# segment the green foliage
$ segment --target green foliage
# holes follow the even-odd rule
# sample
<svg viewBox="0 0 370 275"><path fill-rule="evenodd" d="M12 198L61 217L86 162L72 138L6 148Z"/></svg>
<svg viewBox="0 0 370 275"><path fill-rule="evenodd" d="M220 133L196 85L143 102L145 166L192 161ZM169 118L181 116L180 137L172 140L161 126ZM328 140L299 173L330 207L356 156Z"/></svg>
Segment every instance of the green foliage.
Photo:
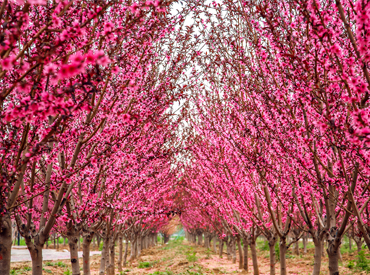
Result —
<svg viewBox="0 0 370 275"><path fill-rule="evenodd" d="M24 267L23 270L26 271L31 271L33 269L30 267Z"/></svg>
<svg viewBox="0 0 370 275"><path fill-rule="evenodd" d="M269 251L269 246L268 241L264 241L262 247L260 249L263 251Z"/></svg>
<svg viewBox="0 0 370 275"><path fill-rule="evenodd" d="M353 269L355 265L354 262L355 261L350 260L348 264L347 263L347 267L350 269Z"/></svg>
<svg viewBox="0 0 370 275"><path fill-rule="evenodd" d="M17 274L17 271L14 269L13 268L10 272L11 275L13 275Z"/></svg>
<svg viewBox="0 0 370 275"><path fill-rule="evenodd" d="M153 265L149 262L140 262L138 266L138 268L148 268L152 266Z"/></svg>
<svg viewBox="0 0 370 275"><path fill-rule="evenodd" d="M66 264L60 261L58 262L47 262L46 261L45 266L53 266L64 267L68 266Z"/></svg>
<svg viewBox="0 0 370 275"><path fill-rule="evenodd" d="M187 260L190 262L196 262L197 260L196 253L192 247L191 248L191 249L185 253L186 255Z"/></svg>
<svg viewBox="0 0 370 275"><path fill-rule="evenodd" d="M72 271L71 273L70 269L68 269L62 274L67 275L72 275Z"/></svg>
<svg viewBox="0 0 370 275"><path fill-rule="evenodd" d="M102 251L103 249L103 242L101 242L99 246L99 249L97 250Z"/></svg>
<svg viewBox="0 0 370 275"><path fill-rule="evenodd" d="M52 271L48 269L43 268L43 272L44 271L47 273L52 273Z"/></svg>
<svg viewBox="0 0 370 275"><path fill-rule="evenodd" d="M360 251L357 257L356 263L356 267L364 271L370 271L370 259L369 261L365 255L365 253L363 249L362 251Z"/></svg>

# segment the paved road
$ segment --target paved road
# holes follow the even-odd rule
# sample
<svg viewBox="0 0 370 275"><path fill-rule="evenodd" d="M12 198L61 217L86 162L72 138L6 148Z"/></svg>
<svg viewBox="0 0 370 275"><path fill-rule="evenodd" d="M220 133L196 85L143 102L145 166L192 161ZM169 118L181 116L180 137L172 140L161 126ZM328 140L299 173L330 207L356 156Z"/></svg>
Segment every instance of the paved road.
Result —
<svg viewBox="0 0 370 275"><path fill-rule="evenodd" d="M70 253L68 250L58 251L54 249L43 249L43 259L44 261L57 260L70 259ZM12 251L11 252L11 262L20 262L31 261L31 258L29 252L27 248L23 249L24 248L18 249L21 247L13 247ZM90 256L95 255L99 255L102 253L99 251L91 251ZM78 254L81 259L83 253L79 250Z"/></svg>

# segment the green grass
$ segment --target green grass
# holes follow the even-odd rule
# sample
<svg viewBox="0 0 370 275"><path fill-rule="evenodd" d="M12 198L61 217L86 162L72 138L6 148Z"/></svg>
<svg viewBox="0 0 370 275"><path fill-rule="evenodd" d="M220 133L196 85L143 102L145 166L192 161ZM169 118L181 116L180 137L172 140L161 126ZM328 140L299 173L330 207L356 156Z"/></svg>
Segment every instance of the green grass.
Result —
<svg viewBox="0 0 370 275"><path fill-rule="evenodd" d="M138 268L148 268L152 266L152 263L150 262L140 262L138 266Z"/></svg>
<svg viewBox="0 0 370 275"><path fill-rule="evenodd" d="M156 271L153 273L147 274L150 275L173 275L173 272L171 271L165 270L167 271Z"/></svg>
<svg viewBox="0 0 370 275"><path fill-rule="evenodd" d="M187 260L190 262L196 262L197 260L196 253L193 248L192 246L190 249L190 250L185 253L186 255Z"/></svg>
<svg viewBox="0 0 370 275"><path fill-rule="evenodd" d="M55 266L62 267L66 267L68 266L64 263L60 261L58 262L47 262L46 261L45 266Z"/></svg>

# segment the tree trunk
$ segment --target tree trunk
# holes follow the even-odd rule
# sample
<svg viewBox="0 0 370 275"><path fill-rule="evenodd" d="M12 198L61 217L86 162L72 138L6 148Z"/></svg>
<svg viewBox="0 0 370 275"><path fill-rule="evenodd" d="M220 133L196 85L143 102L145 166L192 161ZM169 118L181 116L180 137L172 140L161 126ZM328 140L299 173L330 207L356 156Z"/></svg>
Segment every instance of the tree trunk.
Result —
<svg viewBox="0 0 370 275"><path fill-rule="evenodd" d="M339 248L337 249L331 248L333 249L327 249L328 256L329 260L329 274L332 275L339 275L339 267L338 263L339 259L339 254L338 252Z"/></svg>
<svg viewBox="0 0 370 275"><path fill-rule="evenodd" d="M256 247L256 244L254 239L252 239L249 244L251 249L252 258L253 266L253 274L255 275L259 275L258 263Z"/></svg>
<svg viewBox="0 0 370 275"><path fill-rule="evenodd" d="M9 213L6 213L2 218L0 221L1 222L0 227L0 274L10 274L11 253L12 239L12 224L11 220L10 215Z"/></svg>
<svg viewBox="0 0 370 275"><path fill-rule="evenodd" d="M216 253L217 253L217 249L216 244L217 240L217 236L214 236L212 243L213 247L213 251Z"/></svg>
<svg viewBox="0 0 370 275"><path fill-rule="evenodd" d="M275 275L276 273L275 269L276 261L276 254L275 250L276 238L275 236L271 238L268 240L270 259L270 275Z"/></svg>
<svg viewBox="0 0 370 275"><path fill-rule="evenodd" d="M108 249L107 245L105 241L103 241L103 246L101 254L101 261L99 271L99 275L104 275L105 271L106 256L106 252L109 248Z"/></svg>
<svg viewBox="0 0 370 275"><path fill-rule="evenodd" d="M124 268L126 266L128 251L128 244L129 244L127 239L126 238L125 249L125 250L123 258L123 264Z"/></svg>
<svg viewBox="0 0 370 275"><path fill-rule="evenodd" d="M303 254L307 254L307 246L308 238L306 234L303 236L303 241L302 239L303 243Z"/></svg>
<svg viewBox="0 0 370 275"><path fill-rule="evenodd" d="M43 261L42 252L42 246L39 246L33 245L33 248L28 247L28 249L29 249L32 261L32 275L42 275L42 265Z"/></svg>
<svg viewBox="0 0 370 275"><path fill-rule="evenodd" d="M239 238L237 238L237 242L239 257L239 269L242 270L243 268L243 254L241 245L240 241L242 240Z"/></svg>
<svg viewBox="0 0 370 275"><path fill-rule="evenodd" d="M140 258L141 254L142 246L142 237L140 236L138 237L137 246L137 258Z"/></svg>
<svg viewBox="0 0 370 275"><path fill-rule="evenodd" d="M131 262L132 261L136 258L136 254L135 250L136 246L136 236L131 242L131 253L129 261Z"/></svg>
<svg viewBox="0 0 370 275"><path fill-rule="evenodd" d="M243 238L243 246L244 254L243 265L243 269L248 272L248 240L247 238Z"/></svg>
<svg viewBox="0 0 370 275"><path fill-rule="evenodd" d="M313 275L320 275L321 267L322 256L323 246L322 247L323 242L320 240L314 237L313 236L313 241L315 246L314 261Z"/></svg>
<svg viewBox="0 0 370 275"><path fill-rule="evenodd" d="M349 249L351 252L352 248L352 239L350 235L348 236L349 244Z"/></svg>
<svg viewBox="0 0 370 275"><path fill-rule="evenodd" d="M285 275L287 274L286 261L286 254L287 248L286 243L286 239L285 237L281 237L280 240L279 248L280 252L280 273L281 275Z"/></svg>
<svg viewBox="0 0 370 275"><path fill-rule="evenodd" d="M231 245L232 261L234 265L236 262L236 248L235 237L232 237L231 240Z"/></svg>
<svg viewBox="0 0 370 275"><path fill-rule="evenodd" d="M93 233L89 232L88 234L84 234L83 239L83 275L90 275L90 248L93 237Z"/></svg>
<svg viewBox="0 0 370 275"><path fill-rule="evenodd" d="M115 273L115 242L113 238L112 239L110 242L110 254L109 252L110 259L109 264L107 268L107 274L112 275L116 274Z"/></svg>
<svg viewBox="0 0 370 275"><path fill-rule="evenodd" d="M295 254L299 256L300 255L299 248L299 239L295 244Z"/></svg>
<svg viewBox="0 0 370 275"><path fill-rule="evenodd" d="M223 257L222 253L223 255L223 249L224 243L223 239L220 239L219 242L219 257L221 258Z"/></svg>
<svg viewBox="0 0 370 275"><path fill-rule="evenodd" d="M203 234L201 233L202 234L198 234L198 245L202 246L200 245L202 245Z"/></svg>
<svg viewBox="0 0 370 275"><path fill-rule="evenodd" d="M232 260L232 253L231 242L231 238L228 238L227 242L226 240L227 254L227 258L228 260Z"/></svg>
<svg viewBox="0 0 370 275"><path fill-rule="evenodd" d="M79 234L75 233L76 232L71 232L72 234L68 236L68 243L70 250L70 255L72 270L72 275L80 275L80 269L78 257L78 249L77 247Z"/></svg>
<svg viewBox="0 0 370 275"><path fill-rule="evenodd" d="M121 274L122 270L122 266L123 252L123 237L121 236L118 237L119 249L118 266L118 270Z"/></svg>

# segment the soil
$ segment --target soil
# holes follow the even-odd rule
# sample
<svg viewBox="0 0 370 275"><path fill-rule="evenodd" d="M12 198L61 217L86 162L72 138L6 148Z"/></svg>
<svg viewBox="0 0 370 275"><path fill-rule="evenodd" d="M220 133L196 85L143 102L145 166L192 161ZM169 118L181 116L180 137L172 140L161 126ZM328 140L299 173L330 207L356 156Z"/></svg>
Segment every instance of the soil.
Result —
<svg viewBox="0 0 370 275"><path fill-rule="evenodd" d="M233 264L231 260L228 260L226 253L221 260L217 254L203 247L191 244L185 241L171 241L166 245L160 244L155 247L149 249L143 250L140 258L130 263L129 262L120 274L117 269L117 264L115 274L134 275L182 275L235 274L253 274L252 260L249 257L249 272L238 269L239 263ZM295 255L290 251L288 255L287 262L288 274L311 274L313 266L313 249L309 249L304 256L302 248L300 256ZM71 274L71 268L70 261L66 260L58 260L56 261L44 262L44 274L48 274L67 275ZM352 251L352 254L347 253L342 256L342 261L340 264L340 274L367 274L356 269L350 269L347 267L350 260L355 261L356 257L356 253ZM260 274L269 274L269 262L268 251L258 251L258 261ZM23 263L12 263L13 274L31 274L31 262L25 262ZM100 255L91 256L91 274L94 275L98 274L100 263ZM328 274L328 257L323 257L321 270L323 274ZM276 274L279 274L279 263L276 263ZM82 259L80 259L80 265L82 269ZM118 255L116 255L116 263L118 260ZM68 249L67 246L62 249Z"/></svg>

